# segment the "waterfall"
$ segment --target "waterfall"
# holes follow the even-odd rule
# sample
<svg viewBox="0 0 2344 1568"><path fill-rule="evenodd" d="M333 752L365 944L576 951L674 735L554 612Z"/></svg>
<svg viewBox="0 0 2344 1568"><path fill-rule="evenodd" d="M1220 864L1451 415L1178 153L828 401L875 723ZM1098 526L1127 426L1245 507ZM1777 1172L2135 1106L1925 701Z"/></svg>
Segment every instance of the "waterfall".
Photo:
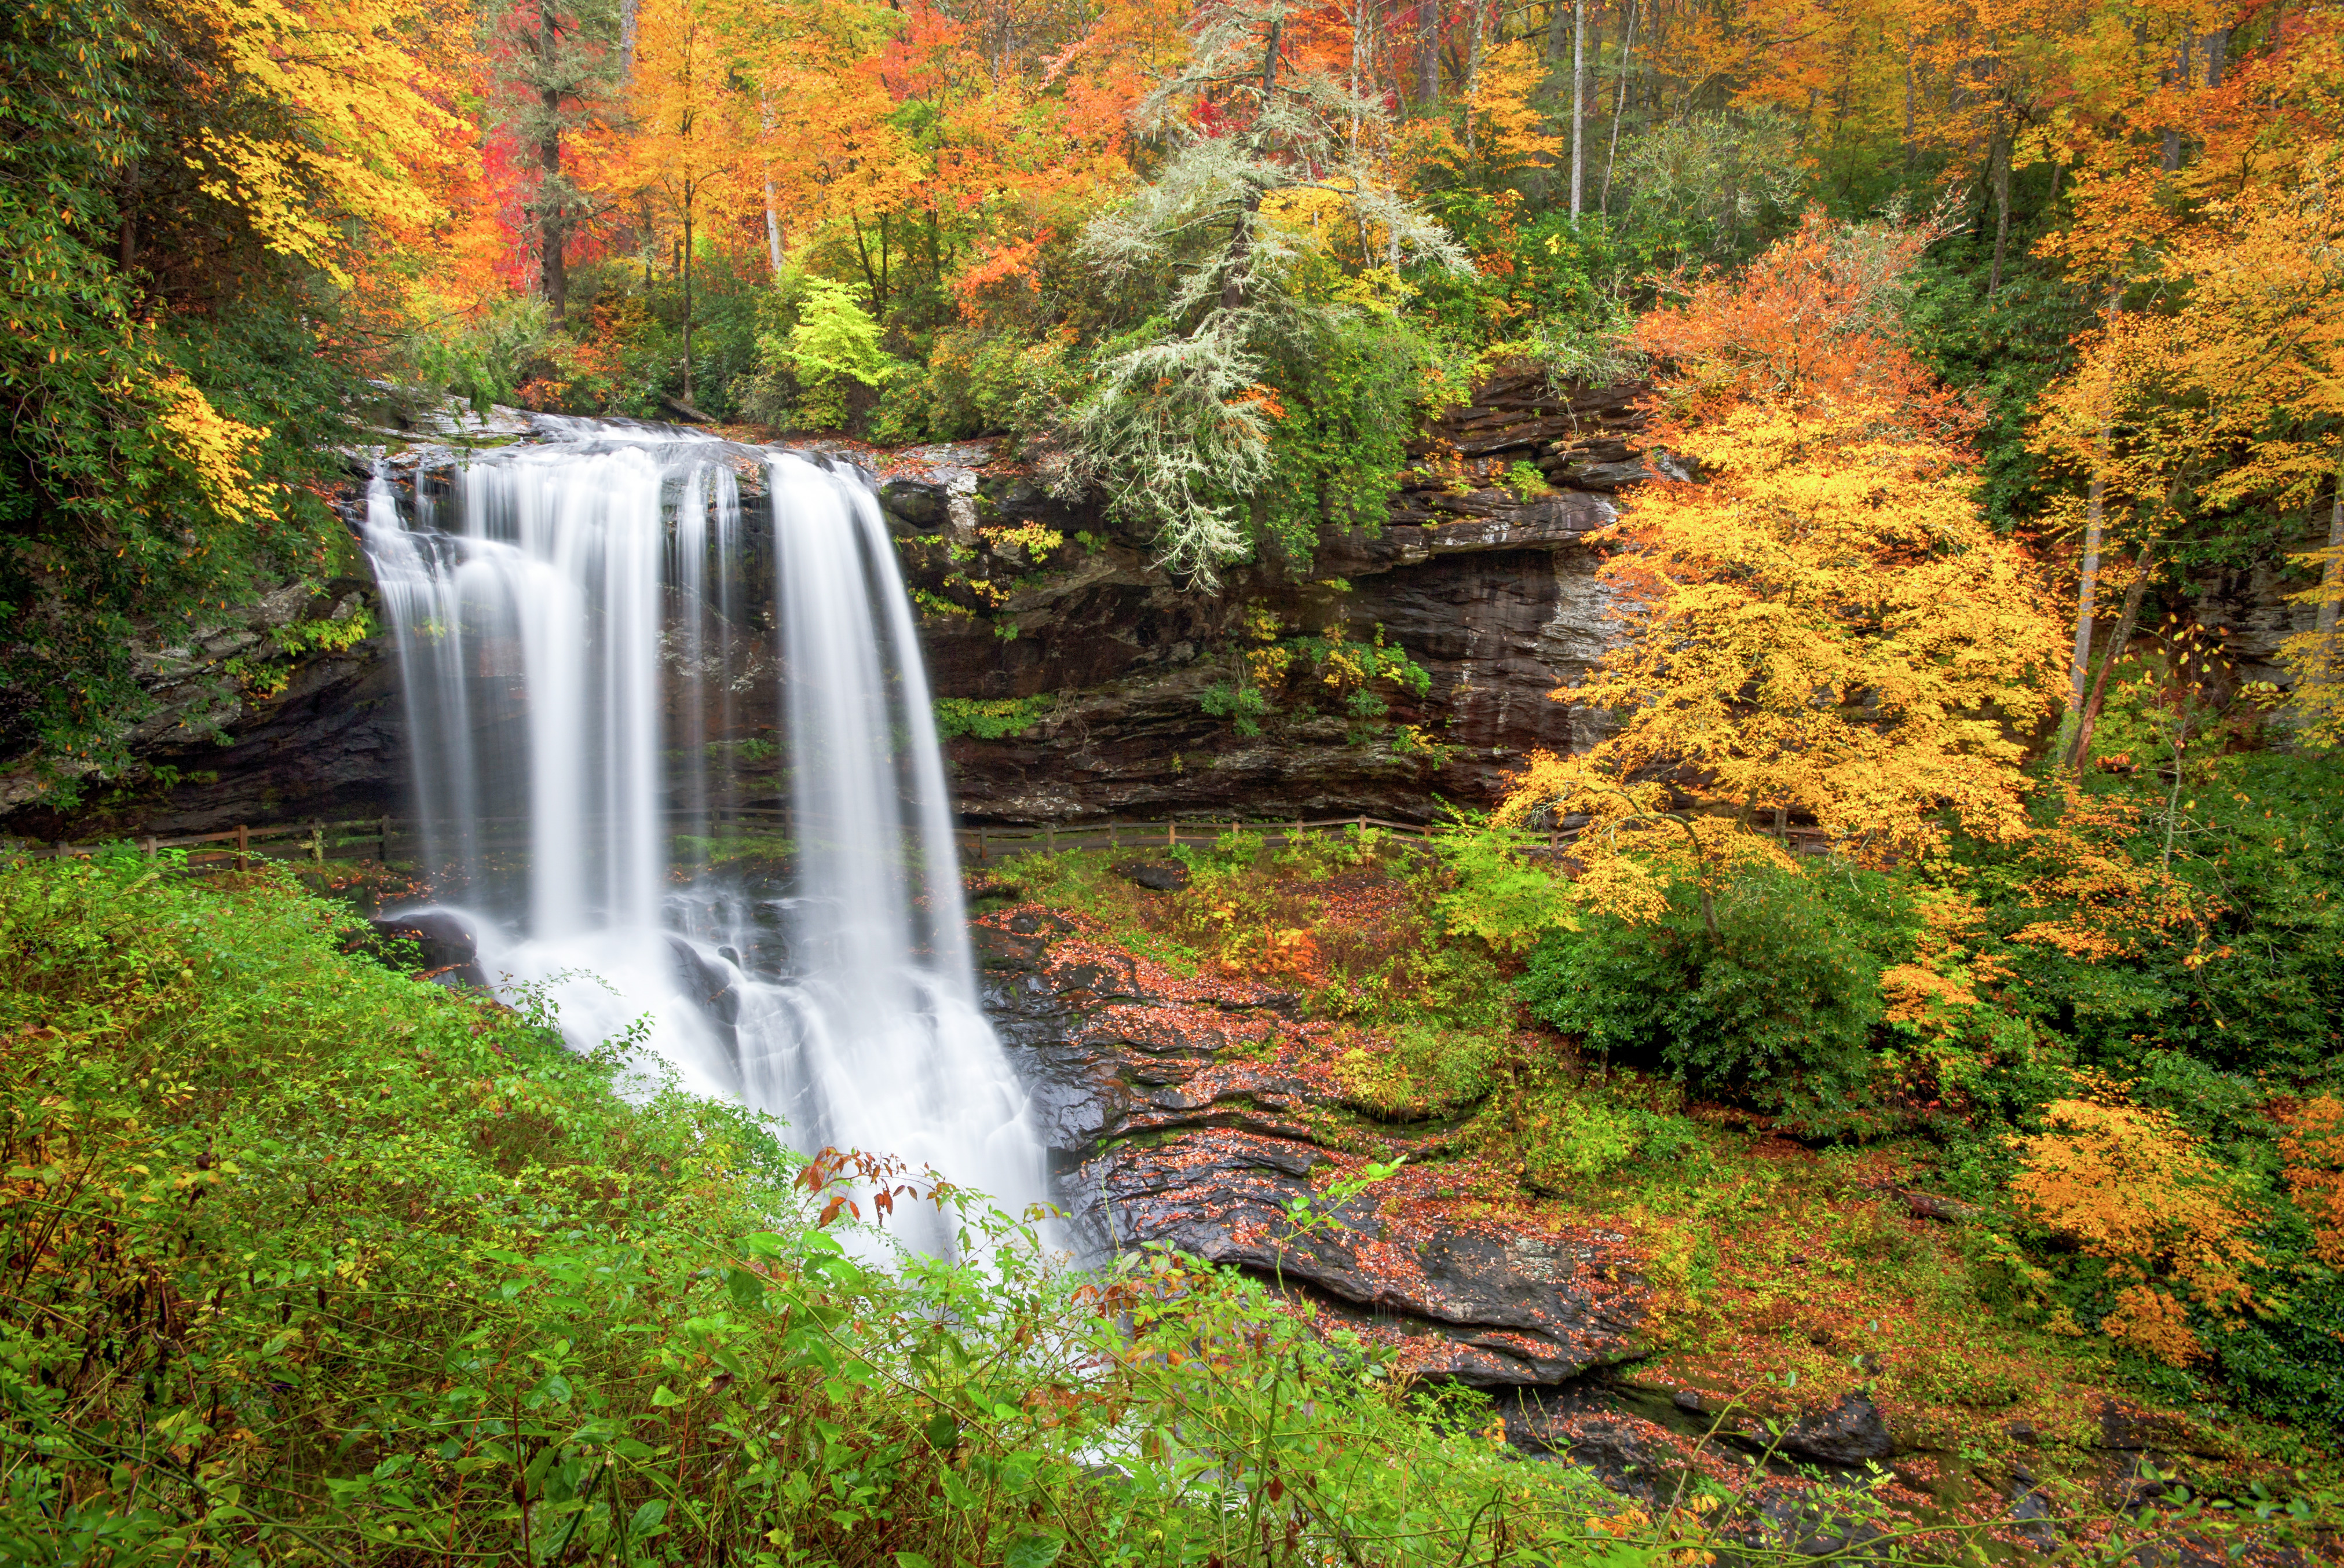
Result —
<svg viewBox="0 0 2344 1568"><path fill-rule="evenodd" d="M976 1000L947 793L914 617L872 487L858 475L690 434L565 421L561 439L418 473L411 514L385 476L369 490L367 538L402 674L423 858L437 895L474 930L482 968L509 994L546 994L574 1048L627 1036L667 1062L687 1089L736 1098L787 1119L793 1142L887 1153L1018 1210L1044 1197L1044 1162L1016 1079ZM744 803L734 759L778 742L788 809L786 842L715 861L722 806ZM745 529L736 464L759 475L772 508L769 544Z"/></svg>

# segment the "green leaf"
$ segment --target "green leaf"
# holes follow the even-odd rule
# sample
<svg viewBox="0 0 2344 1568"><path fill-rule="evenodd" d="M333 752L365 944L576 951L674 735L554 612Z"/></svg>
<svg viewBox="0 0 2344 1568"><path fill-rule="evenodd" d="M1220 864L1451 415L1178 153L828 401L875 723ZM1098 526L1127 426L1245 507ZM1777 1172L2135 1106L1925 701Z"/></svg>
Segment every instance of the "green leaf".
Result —
<svg viewBox="0 0 2344 1568"><path fill-rule="evenodd" d="M658 1408L671 1408L683 1404L684 1399L672 1391L667 1384L662 1383L656 1388L652 1396L652 1403Z"/></svg>
<svg viewBox="0 0 2344 1568"><path fill-rule="evenodd" d="M949 1412L940 1412L926 1422L924 1429L924 1434L933 1447L941 1452L949 1452L959 1443L961 1428L957 1420Z"/></svg>
<svg viewBox="0 0 2344 1568"><path fill-rule="evenodd" d="M765 1282L756 1274L742 1270L727 1270L726 1282L728 1293L734 1303L744 1310L753 1308L762 1303L766 1289Z"/></svg>
<svg viewBox="0 0 2344 1568"><path fill-rule="evenodd" d="M1065 1538L1055 1535L1028 1534L1013 1540L1005 1555L1005 1568L1050 1568L1064 1550Z"/></svg>
<svg viewBox="0 0 2344 1568"><path fill-rule="evenodd" d="M628 1533L631 1537L640 1539L657 1533L662 1529L668 1504L663 1499L654 1499L641 1505L633 1513L629 1523Z"/></svg>

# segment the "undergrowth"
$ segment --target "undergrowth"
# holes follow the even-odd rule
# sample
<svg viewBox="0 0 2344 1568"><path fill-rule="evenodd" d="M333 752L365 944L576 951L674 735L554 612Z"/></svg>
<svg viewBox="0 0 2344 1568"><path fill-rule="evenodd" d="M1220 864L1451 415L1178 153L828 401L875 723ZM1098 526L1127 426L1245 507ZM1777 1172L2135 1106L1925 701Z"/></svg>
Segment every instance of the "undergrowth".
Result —
<svg viewBox="0 0 2344 1568"><path fill-rule="evenodd" d="M851 1158L806 1164L785 1150L772 1121L633 1074L621 1040L588 1057L561 1050L547 1022L416 981L345 950L349 917L270 869L212 890L129 858L0 869L0 1046L7 1161L0 1210L9 1286L0 1336L0 1558L21 1563L828 1563L902 1567L1183 1562L1648 1562L1684 1520L1624 1523L1576 1472L1506 1462L1474 1398L1432 1399L1381 1374L1375 1358L1269 1308L1258 1286L1167 1253L1137 1254L1101 1276L1067 1272L974 1200ZM874 1176L892 1204L935 1199L958 1225L959 1261L887 1254Z"/></svg>

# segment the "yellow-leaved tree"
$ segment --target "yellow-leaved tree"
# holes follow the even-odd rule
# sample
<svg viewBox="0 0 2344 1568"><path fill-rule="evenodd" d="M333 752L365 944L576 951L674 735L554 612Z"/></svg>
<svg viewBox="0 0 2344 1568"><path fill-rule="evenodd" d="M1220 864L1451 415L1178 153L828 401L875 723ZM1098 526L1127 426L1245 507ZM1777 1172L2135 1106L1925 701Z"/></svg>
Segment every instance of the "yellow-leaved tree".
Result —
<svg viewBox="0 0 2344 1568"><path fill-rule="evenodd" d="M1900 342L1894 312L1896 282L1928 237L1919 231L1837 226L1814 216L1732 283L1706 283L1640 325L1641 345L1665 367L1646 441L1663 477L1639 486L1624 518L1601 538L1626 635L1589 679L1556 698L1612 711L1619 728L1584 755L1535 755L1501 810L1501 819L1585 813L1579 897L1635 918L1659 913L1668 882L1690 876L1703 899L1748 861L1780 858L1790 824L1817 826L1843 855L1874 862L1926 852L1954 826L1993 839L2021 835L2023 739L2046 714L2058 664L2057 627L2026 555L1989 527L1973 498L1966 410L1930 381Z"/></svg>

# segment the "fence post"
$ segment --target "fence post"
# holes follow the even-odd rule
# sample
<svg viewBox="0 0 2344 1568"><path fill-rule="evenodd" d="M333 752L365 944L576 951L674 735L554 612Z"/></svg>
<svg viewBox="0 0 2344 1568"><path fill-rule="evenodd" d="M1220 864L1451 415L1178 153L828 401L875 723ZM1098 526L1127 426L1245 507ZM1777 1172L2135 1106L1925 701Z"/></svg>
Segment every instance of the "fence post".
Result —
<svg viewBox="0 0 2344 1568"><path fill-rule="evenodd" d="M1108 839L1108 846L1111 851L1118 848L1117 829L1117 824L1111 819L1107 825Z"/></svg>
<svg viewBox="0 0 2344 1568"><path fill-rule="evenodd" d="M387 814L379 819L379 860L387 869L390 852L390 818Z"/></svg>
<svg viewBox="0 0 2344 1568"><path fill-rule="evenodd" d="M239 823L236 829L237 860L237 870L241 873L248 869L248 830L246 824Z"/></svg>
<svg viewBox="0 0 2344 1568"><path fill-rule="evenodd" d="M1056 850L1055 829L1055 819L1046 823L1046 852L1055 854Z"/></svg>
<svg viewBox="0 0 2344 1568"><path fill-rule="evenodd" d="M324 825L322 819L312 819L310 846L312 862L321 866L324 861Z"/></svg>
<svg viewBox="0 0 2344 1568"><path fill-rule="evenodd" d="M152 861L157 857L158 848L157 836L149 835L143 839L143 848L145 858Z"/></svg>
<svg viewBox="0 0 2344 1568"><path fill-rule="evenodd" d="M53 850L53 859L61 861L68 858L70 851L69 842L62 839L56 842Z"/></svg>
<svg viewBox="0 0 2344 1568"><path fill-rule="evenodd" d="M980 823L977 832L977 859L980 864L985 863L987 856L987 839L985 827Z"/></svg>

